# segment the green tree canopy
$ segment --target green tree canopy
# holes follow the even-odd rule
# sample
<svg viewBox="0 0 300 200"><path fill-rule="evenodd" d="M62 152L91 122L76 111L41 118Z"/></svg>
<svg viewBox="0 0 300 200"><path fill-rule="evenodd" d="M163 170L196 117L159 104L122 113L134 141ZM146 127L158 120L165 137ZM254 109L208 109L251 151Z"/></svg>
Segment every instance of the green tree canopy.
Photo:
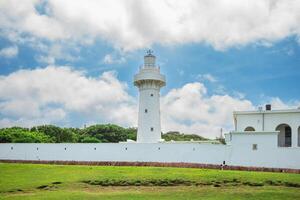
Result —
<svg viewBox="0 0 300 200"><path fill-rule="evenodd" d="M172 132L168 132L162 135L162 138L166 140L164 141L172 141L170 140L177 141L190 141L192 140L197 141L208 140L208 139L198 135L194 134L185 134L178 132L174 131Z"/></svg>
<svg viewBox="0 0 300 200"><path fill-rule="evenodd" d="M99 125L101 124L97 125L93 125L88 127L83 130L83 135L94 137L101 141L105 143L107 142L116 143L121 141L125 141L127 140L127 136L126 131L125 129L119 126L112 124Z"/></svg>
<svg viewBox="0 0 300 200"><path fill-rule="evenodd" d="M111 124L98 124L83 128L62 128L57 126L51 125L44 125L32 127L31 129L19 127L5 128L0 129L0 143L10 143L14 142L27 143L37 143L41 142L46 143L73 143L77 142L82 143L116 143L124 141L128 139L132 140L136 140L137 132L137 128L124 128L117 125ZM168 132L161 137L167 141L175 140L173 141L188 141L192 140L196 141L203 140L208 140L198 135L193 135L184 134L177 132Z"/></svg>
<svg viewBox="0 0 300 200"><path fill-rule="evenodd" d="M42 126L38 126L31 128L32 131L36 131L41 132L50 137L54 140L55 143L70 142L70 143L75 142L76 142L76 138L77 138L74 132L70 129L66 128L62 128L52 125L40 125Z"/></svg>
<svg viewBox="0 0 300 200"><path fill-rule="evenodd" d="M15 127L11 128L0 129L0 143L50 143L54 141L48 136L42 133L35 131L30 131L27 129Z"/></svg>

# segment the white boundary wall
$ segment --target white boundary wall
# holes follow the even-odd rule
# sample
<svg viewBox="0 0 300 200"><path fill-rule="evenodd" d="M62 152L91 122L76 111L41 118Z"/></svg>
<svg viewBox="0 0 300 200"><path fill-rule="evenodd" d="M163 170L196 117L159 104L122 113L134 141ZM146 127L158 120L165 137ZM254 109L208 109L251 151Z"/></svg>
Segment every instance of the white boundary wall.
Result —
<svg viewBox="0 0 300 200"><path fill-rule="evenodd" d="M32 160L55 161L116 161L139 162L177 162L209 164L221 165L224 160L227 165L239 166L264 167L281 168L300 169L300 147L277 147L277 132L270 132L260 133L254 132L250 134L240 133L232 133L231 138L230 145L190 143L100 143L90 144L74 143L46 144L35 143L33 144L12 143L0 144L0 160ZM255 143L258 150L252 150Z"/></svg>
<svg viewBox="0 0 300 200"><path fill-rule="evenodd" d="M227 146L223 145L201 144L183 144L137 143L108 143L82 144L78 143L72 144L73 143L50 144L15 144L0 144L0 159L23 160L48 160L71 161L125 161L134 162L138 161L143 162L176 162L199 163L221 164L223 162L225 155L225 150Z"/></svg>

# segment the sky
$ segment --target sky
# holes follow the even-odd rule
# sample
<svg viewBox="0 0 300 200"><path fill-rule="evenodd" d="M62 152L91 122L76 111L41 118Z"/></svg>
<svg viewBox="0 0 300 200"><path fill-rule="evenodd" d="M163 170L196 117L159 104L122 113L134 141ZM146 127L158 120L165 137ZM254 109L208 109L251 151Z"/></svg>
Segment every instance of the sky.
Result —
<svg viewBox="0 0 300 200"><path fill-rule="evenodd" d="M137 127L138 91L133 85L133 76L143 63L143 57L148 49L152 49L157 58L157 64L167 79L167 85L161 91L161 110L162 132L177 131L196 134L211 138L219 137L221 128L224 133L233 129L232 112L236 110L255 110L260 106L271 103L273 109L299 108L300 101L300 0L166 0L155 1L145 0L63 0L0 0L0 127L22 126L27 127L44 124L53 124L64 127L81 127L98 123L113 123L126 127Z"/></svg>

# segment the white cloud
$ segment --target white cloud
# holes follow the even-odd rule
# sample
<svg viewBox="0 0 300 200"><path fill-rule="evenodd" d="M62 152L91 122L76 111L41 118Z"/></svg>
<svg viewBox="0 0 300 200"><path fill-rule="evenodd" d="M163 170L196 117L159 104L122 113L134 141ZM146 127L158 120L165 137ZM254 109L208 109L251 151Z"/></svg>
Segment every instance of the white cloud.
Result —
<svg viewBox="0 0 300 200"><path fill-rule="evenodd" d="M12 124L12 118L18 124L29 124L45 122L50 123L56 123L60 121L64 122L65 118L72 113L78 113L83 118L87 120L93 120L101 122L107 122L118 123L122 125L133 125L135 121L136 104L132 97L127 94L126 90L127 86L118 80L114 72L104 72L101 76L96 78L88 77L82 72L73 70L69 67L63 67L49 66L43 69L25 70L20 70L6 76L0 76L0 114L9 120L5 120L6 124Z"/></svg>
<svg viewBox="0 0 300 200"><path fill-rule="evenodd" d="M125 62L126 60L125 58L121 56L120 58L117 58L111 54L106 54L103 59L103 63L108 64L120 64Z"/></svg>
<svg viewBox="0 0 300 200"><path fill-rule="evenodd" d="M0 5L0 26L4 29L32 34L34 36L51 40L65 40L78 41L82 43L90 43L96 39L100 38L108 41L118 48L129 50L148 47L157 43L167 45L204 42L211 45L215 48L222 50L234 46L238 46L253 43L270 44L275 41L293 35L300 36L300 28L299 24L300 18L300 0L255 0L251 1L231 0L188 0L184 1L176 0L162 0L154 3L150 0L130 0L126 1L120 0L79 0L75 1L71 0L49 0L46 4L47 14L39 14L35 8L42 1L34 0L3 0Z"/></svg>
<svg viewBox="0 0 300 200"><path fill-rule="evenodd" d="M206 81L213 82L211 83L217 82L217 78L212 75L208 73L204 74L199 74L197 75L197 79L199 79L201 81Z"/></svg>
<svg viewBox="0 0 300 200"><path fill-rule="evenodd" d="M36 56L36 60L41 63L45 63L53 65L53 63L54 65L56 60L55 57L51 56L39 55L40 56Z"/></svg>
<svg viewBox="0 0 300 200"><path fill-rule="evenodd" d="M55 64L57 60L61 60L68 61L72 62L80 59L80 57L71 55L70 51L75 51L76 54L80 51L78 47L71 45L73 44L62 44L54 43L54 44L42 46L43 47L37 46L34 47L41 52L43 54L36 57L36 60L39 62L48 64L53 65Z"/></svg>
<svg viewBox="0 0 300 200"><path fill-rule="evenodd" d="M0 57L12 58L17 56L18 54L18 47L16 46L9 46L11 47L2 48L0 51Z"/></svg>
<svg viewBox="0 0 300 200"><path fill-rule="evenodd" d="M162 124L163 130L176 130L188 133L193 133L212 138L220 135L220 129L222 128L227 131L232 129L232 112L235 110L250 110L254 108L250 101L243 99L235 98L228 95L216 95L208 96L206 95L207 89L202 83L196 82L184 85L182 88L171 90L166 96L162 97Z"/></svg>
<svg viewBox="0 0 300 200"><path fill-rule="evenodd" d="M300 107L300 101L295 100L287 101L289 102L284 102L278 97L268 97L270 98L265 98L265 102L267 102L272 105L272 109L276 110L277 109L283 109L296 108ZM260 105L263 107L264 107L264 105Z"/></svg>

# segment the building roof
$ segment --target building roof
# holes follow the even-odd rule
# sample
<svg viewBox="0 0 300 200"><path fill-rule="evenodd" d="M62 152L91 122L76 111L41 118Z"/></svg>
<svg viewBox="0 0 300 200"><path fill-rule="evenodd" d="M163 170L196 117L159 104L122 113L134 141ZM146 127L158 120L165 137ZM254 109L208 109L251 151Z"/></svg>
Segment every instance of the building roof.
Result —
<svg viewBox="0 0 300 200"><path fill-rule="evenodd" d="M226 134L230 134L243 135L255 135L270 134L277 134L281 131L276 131L277 130L273 131L232 131Z"/></svg>
<svg viewBox="0 0 300 200"><path fill-rule="evenodd" d="M300 113L300 109L284 109L282 110L263 110L247 111L234 111L233 114L236 115L253 114L275 114L279 113L277 114L288 113Z"/></svg>

